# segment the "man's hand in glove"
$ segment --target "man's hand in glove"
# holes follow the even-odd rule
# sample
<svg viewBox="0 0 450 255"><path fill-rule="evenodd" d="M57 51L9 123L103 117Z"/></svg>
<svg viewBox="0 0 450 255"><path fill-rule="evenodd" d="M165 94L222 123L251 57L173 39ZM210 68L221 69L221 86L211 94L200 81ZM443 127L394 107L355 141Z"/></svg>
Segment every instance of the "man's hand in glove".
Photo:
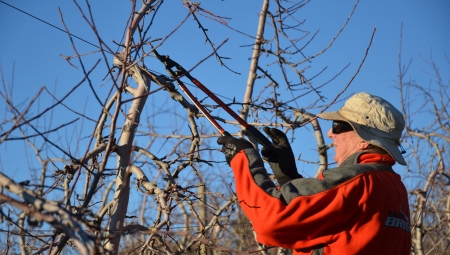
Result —
<svg viewBox="0 0 450 255"><path fill-rule="evenodd" d="M232 136L227 135L225 136L220 136L217 141L218 144L223 145L222 147L222 151L225 155L226 160L229 165L233 157L240 151L244 149L250 148L254 148L251 143L246 140L241 138L239 139L235 138Z"/></svg>
<svg viewBox="0 0 450 255"><path fill-rule="evenodd" d="M263 147L261 151L264 160L265 160L269 163L280 186L293 179L302 178L301 174L298 174L295 162L295 158L290 145L286 136L282 131L277 129L273 128L264 127L264 131L272 140L272 144L276 151L271 151Z"/></svg>

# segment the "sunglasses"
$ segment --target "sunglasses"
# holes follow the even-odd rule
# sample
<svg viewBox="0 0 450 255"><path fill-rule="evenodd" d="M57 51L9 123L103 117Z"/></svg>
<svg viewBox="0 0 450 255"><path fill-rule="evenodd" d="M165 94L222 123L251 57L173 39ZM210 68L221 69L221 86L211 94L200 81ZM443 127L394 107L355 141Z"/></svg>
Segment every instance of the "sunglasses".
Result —
<svg viewBox="0 0 450 255"><path fill-rule="evenodd" d="M334 134L338 134L346 132L352 131L354 130L352 126L349 123L345 122L337 121L333 121L332 126L332 133Z"/></svg>

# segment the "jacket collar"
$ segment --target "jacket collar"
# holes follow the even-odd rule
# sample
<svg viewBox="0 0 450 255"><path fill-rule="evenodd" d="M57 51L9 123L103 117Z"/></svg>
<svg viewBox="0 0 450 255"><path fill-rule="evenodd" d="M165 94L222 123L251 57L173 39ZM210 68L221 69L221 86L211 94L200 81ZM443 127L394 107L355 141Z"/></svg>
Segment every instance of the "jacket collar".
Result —
<svg viewBox="0 0 450 255"><path fill-rule="evenodd" d="M371 154L375 155L375 156L371 162L371 160L367 160L366 156L367 163L379 163L393 165L395 164L395 160L394 160L388 155L384 155L380 156L381 154L371 152L367 151L363 151L361 152L357 152L347 157L339 166L343 166L355 164L360 164L360 157L365 154Z"/></svg>

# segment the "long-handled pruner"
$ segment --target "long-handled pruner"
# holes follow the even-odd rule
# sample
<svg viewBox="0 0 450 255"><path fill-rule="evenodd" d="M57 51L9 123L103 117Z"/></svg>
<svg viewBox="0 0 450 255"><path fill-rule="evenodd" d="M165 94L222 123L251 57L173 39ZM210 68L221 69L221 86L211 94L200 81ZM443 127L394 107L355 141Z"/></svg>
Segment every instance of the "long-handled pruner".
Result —
<svg viewBox="0 0 450 255"><path fill-rule="evenodd" d="M226 131L224 130L201 104L190 92L187 88L181 81L179 77L181 76L185 76L189 79L206 94L225 110L228 113L235 119L236 119L246 132L250 135L263 146L269 150L274 151L274 148L271 142L258 130L254 127L249 124L245 121L214 94L212 92L196 79L189 74L183 67L176 62L172 60L169 56L161 55L155 50L154 51L155 56L165 65L166 69L169 73L176 81L181 89L186 95L192 103L196 106L198 110L202 112L207 120L219 131L221 135L231 135ZM175 73L172 69L174 67L178 68Z"/></svg>

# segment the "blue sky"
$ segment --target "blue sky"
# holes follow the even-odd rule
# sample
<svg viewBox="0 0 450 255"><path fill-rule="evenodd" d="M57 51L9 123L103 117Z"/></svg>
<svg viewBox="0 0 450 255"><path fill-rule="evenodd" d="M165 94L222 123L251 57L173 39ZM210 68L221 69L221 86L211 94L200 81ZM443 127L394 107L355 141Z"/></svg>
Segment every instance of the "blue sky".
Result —
<svg viewBox="0 0 450 255"><path fill-rule="evenodd" d="M327 52L311 62L306 74L312 76L325 67L329 68L313 82L320 84L331 78L346 65L351 65L322 92L330 101L346 85L355 72L366 50L375 26L376 31L372 46L363 68L350 87L342 96L348 96L356 92L364 91L386 98L399 108L399 93L395 86L398 73L398 59L400 44L400 27L403 22L402 58L405 63L412 59L409 75L421 83L426 84L430 82L429 68L421 58L434 60L448 79L449 67L445 55L450 49L450 0L382 0L378 1L361 1L347 27ZM78 70L68 64L60 55L73 56L74 52L67 35L0 2L0 63L5 81L14 83L13 92L15 103L28 102L43 84L61 97L84 77L79 61L71 60ZM229 38L220 51L221 55L232 58L224 62L232 69L242 74L238 76L224 68L212 56L191 73L215 92L226 98L242 99L248 71L251 48L239 46L254 43L252 39L237 33L201 16L201 22L209 28L209 35L216 45ZM304 54L314 54L326 46L345 22L353 7L355 1L312 1L298 13L298 18L305 21L303 29L313 32L320 30L313 42L305 48ZM63 29L58 8L60 8L67 26L72 33L94 44L99 43L72 1L22 1L1 0ZM211 49L193 20L189 18L176 33L171 36L160 49L160 54L168 54L185 67L190 68L211 53ZM101 37L114 50L118 50L112 40L120 43L130 10L130 1L92 1L91 6L97 28ZM202 2L202 7L218 15L230 17L228 25L250 35L255 35L261 1L212 0ZM186 16L187 12L181 1L166 1L160 11L163 15L159 16L150 32L152 38L163 37L180 23ZM23 142L10 142L0 145L2 170L15 176L28 165L14 153L24 148ZM101 111L86 82L66 101L71 106L95 119ZM303 128L296 133L295 153L303 155L311 160L317 160L312 152L315 144L311 129ZM101 66L91 77L93 86L102 99L110 88L102 79L107 73L102 59ZM75 124L74 128L82 126L86 129L84 133L73 131L59 134L62 138L58 141L68 146L79 136L84 137L92 131L87 121ZM40 123L55 127L58 121L75 119L56 111L52 120L49 115ZM172 106L174 102L153 98L155 107L147 106L150 111L158 113L164 105ZM77 50L82 54L97 50L92 46L75 39ZM92 68L94 62L101 58L99 53L85 58L86 69ZM304 107L318 99L311 96L295 103L300 107ZM164 125L183 125L173 116L166 116ZM303 164L300 169L307 175L313 175L315 167ZM164 73L163 66L156 64L149 69ZM81 155L85 148L71 149ZM5 109L5 102L0 99L0 108ZM43 109L48 102L42 101L39 106ZM85 11L85 1L79 1ZM221 117L230 118L222 112ZM331 109L338 109L339 104ZM275 67L267 66L269 70ZM325 128L330 123L324 123ZM4 116L11 116L5 112ZM287 92L286 99L290 96Z"/></svg>

